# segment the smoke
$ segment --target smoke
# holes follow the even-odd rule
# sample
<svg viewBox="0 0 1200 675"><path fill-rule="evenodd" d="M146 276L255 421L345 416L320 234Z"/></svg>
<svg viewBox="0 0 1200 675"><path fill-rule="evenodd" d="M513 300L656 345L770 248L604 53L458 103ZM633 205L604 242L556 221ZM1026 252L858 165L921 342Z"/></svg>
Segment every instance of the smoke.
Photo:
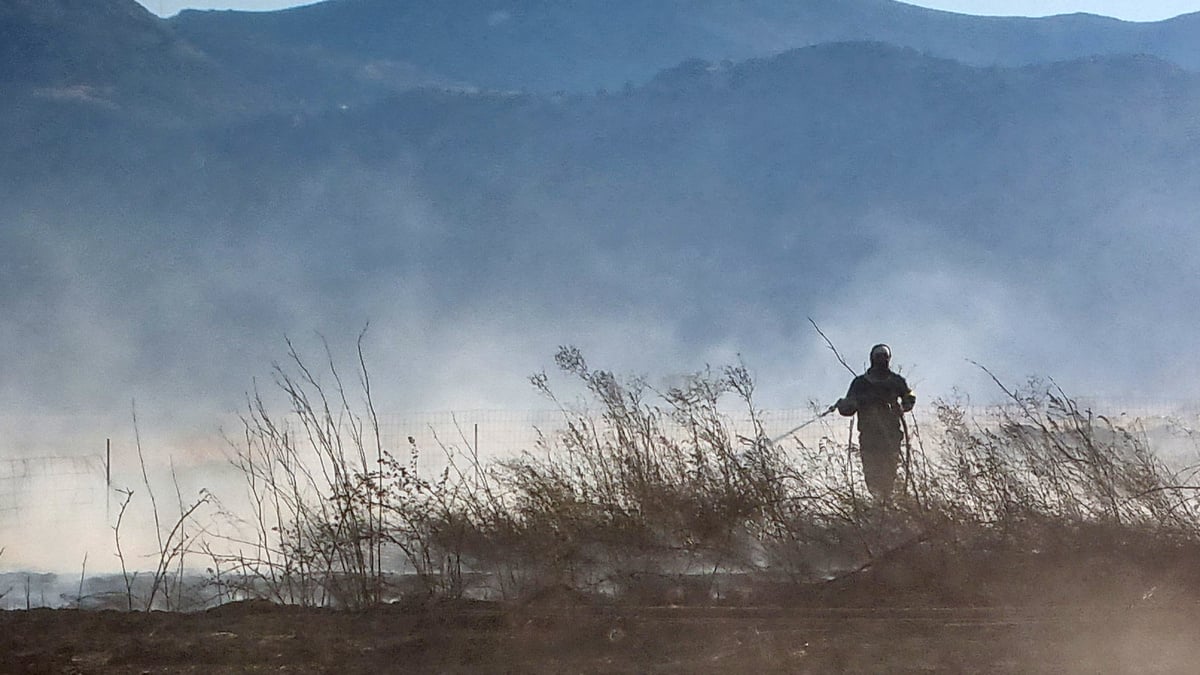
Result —
<svg viewBox="0 0 1200 675"><path fill-rule="evenodd" d="M926 112L915 93L900 103L914 107L862 120L878 133L835 162L820 154L840 146L834 137L839 107L797 122L810 100L777 102L770 92L795 74L760 64L754 94L647 91L560 103L511 97L420 98L299 126L239 128L213 142L187 135L166 157L207 158L179 174L154 161L103 191L73 185L69 171L31 195L8 194L0 240L0 335L11 357L0 362L0 429L5 457L95 456L111 438L123 473L132 469L134 407L149 469L158 476L173 462L193 485L225 488L224 439L256 390L281 407L271 364L288 361L288 341L319 372L331 357L352 388L357 381L357 336L369 325L363 344L376 407L383 412L544 407L528 376L552 368L558 346L577 345L593 366L666 384L696 370L742 362L756 375L760 407L795 408L837 400L851 378L807 321L815 319L856 371L873 343L887 342L922 403L961 392L981 403L1001 396L976 361L1010 383L1035 375L1052 377L1071 394L1118 399L1195 398L1200 374L1189 353L1196 320L1187 310L1197 290L1197 222L1185 181L1125 186L1110 165L1083 166L1053 190L1042 190L1030 176L1053 176L1059 157L987 145L970 118L946 114L948 156L936 155L938 138L896 138L900 132L933 133L896 120ZM979 173L954 184L954 172L991 148ZM835 87L816 78L809 88L833 101L856 94ZM24 556L41 562L40 553L14 541L0 565ZM1003 124L1012 145L1037 120ZM950 73L1010 93L978 70ZM83 517L73 541L92 542L81 530L108 531ZM137 487L137 472L119 474L116 486ZM980 177L1018 176L993 186Z"/></svg>

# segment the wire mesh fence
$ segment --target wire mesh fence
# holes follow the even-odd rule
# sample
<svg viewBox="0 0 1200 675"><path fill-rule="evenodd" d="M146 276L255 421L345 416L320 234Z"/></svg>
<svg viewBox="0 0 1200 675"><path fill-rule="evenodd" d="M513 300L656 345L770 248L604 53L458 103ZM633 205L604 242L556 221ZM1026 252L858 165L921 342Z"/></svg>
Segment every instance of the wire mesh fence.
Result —
<svg viewBox="0 0 1200 675"><path fill-rule="evenodd" d="M106 503L107 494L105 457L97 455L37 457L0 459L0 525L12 520L37 518L50 524L62 519L75 519L81 510Z"/></svg>
<svg viewBox="0 0 1200 675"><path fill-rule="evenodd" d="M416 448L418 468L429 470L441 469L445 450L475 452L482 461L555 450L558 435L577 413L558 410L470 410L381 415L379 419L381 447L400 459ZM1189 454L1198 458L1196 429L1200 429L1200 405L1183 402L1158 403L1142 401L1131 403L1086 400L1077 403L1082 411L1091 411L1114 424L1146 436L1149 446L1169 459ZM834 413L822 415L822 408L766 409L756 413L764 435L784 447L800 445L810 448L831 444L844 446L858 442L853 420ZM927 441L932 451L936 446L939 426L935 412L925 405L905 417L912 442ZM751 439L757 434L748 412L732 411L725 413L726 426L735 441ZM968 407L968 417L979 426L995 424L998 418L996 406ZM687 439L689 430L664 418L661 431L678 439ZM603 431L604 421L598 413L589 416Z"/></svg>
<svg viewBox="0 0 1200 675"><path fill-rule="evenodd" d="M408 458L415 448L418 467L431 470L442 466L446 451L474 453L482 461L555 450L558 434L581 415L591 420L602 434L606 424L599 412L546 410L470 410L379 414L380 448L400 460ZM0 528L14 519L28 519L37 514L43 519L71 519L94 507L110 505L112 498L107 482L108 468L104 453L72 455L4 458L0 446ZM1191 447L1200 425L1200 405L1186 402L1128 402L1079 399L1080 409L1091 410L1118 425L1146 434L1152 447L1174 455L1180 447ZM821 416L823 409L812 405L807 408L765 409L756 413L764 435L782 445L815 447L831 441L839 445L855 442L851 421L834 413ZM747 411L729 410L722 415L733 441L755 438L756 430ZM930 405L923 405L907 417L911 433L936 438L938 424ZM661 432L680 440L688 438L690 431L664 415L661 420ZM987 425L994 417L995 407L971 407L968 415L976 424ZM132 475L139 469L135 466L111 466L112 471ZM132 453L117 452L127 463Z"/></svg>
<svg viewBox="0 0 1200 675"><path fill-rule="evenodd" d="M114 457L121 457L110 467L104 454L4 458L0 447L0 546L9 548L0 560L0 567L26 564L24 560L50 558L49 543L62 544L74 539L80 548L97 550L110 548L121 495L115 493L107 480L112 469L112 484L135 489L141 516L149 495L141 485L142 471L129 448L114 446ZM448 456L472 455L481 463L531 454L556 453L564 448L559 436L570 422L588 419L600 441L616 442L606 436L608 427L600 411L524 410L465 410L416 413L393 413L379 415L379 447L401 461L412 458L427 478L447 467ZM1152 451L1180 466L1200 464L1200 406L1182 403L1078 401L1081 410L1087 410L1143 435ZM805 448L835 451L857 442L851 420L833 413L822 416L822 407L772 409L757 411L762 434L786 449ZM216 467L180 466L180 481L217 489L223 498L231 492L245 491L232 464L222 462ZM938 452L939 426L933 405L928 403L906 418L914 441L930 452ZM758 432L747 411L737 409L722 412L731 447L752 442ZM662 415L660 432L686 445L690 430ZM972 407L967 412L974 425L986 426L998 420L995 407ZM132 516L124 524L131 540L138 536L139 528L153 532L153 524ZM164 509L174 496L169 473L152 481L161 487ZM104 563L93 556L91 566ZM186 476L191 469L204 475Z"/></svg>
<svg viewBox="0 0 1200 675"><path fill-rule="evenodd" d="M379 416L381 446L395 457L403 457L415 447L418 452L418 466L427 470L440 465L439 459L446 450L475 452L481 459L512 457L525 453L544 452L555 448L557 435L576 414L553 410L513 411L472 410L467 411L385 415ZM825 437L846 433L846 421L835 414L819 417L820 411L809 409L782 409L761 411L760 421L766 437L782 443L818 444ZM757 434L749 415L733 412L726 414L726 425L733 437L752 438ZM688 428L663 419L662 430L666 435L684 439L690 434ZM603 419L596 414L592 419L603 430Z"/></svg>

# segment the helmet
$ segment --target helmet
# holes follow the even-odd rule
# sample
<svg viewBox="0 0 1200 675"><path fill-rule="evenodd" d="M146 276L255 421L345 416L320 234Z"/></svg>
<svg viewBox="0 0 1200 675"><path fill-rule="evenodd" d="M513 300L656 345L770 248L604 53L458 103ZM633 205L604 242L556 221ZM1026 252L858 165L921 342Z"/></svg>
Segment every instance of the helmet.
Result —
<svg viewBox="0 0 1200 675"><path fill-rule="evenodd" d="M870 352L870 361L872 366L886 366L890 363L891 355L891 351L889 346L885 344L878 344L873 346Z"/></svg>

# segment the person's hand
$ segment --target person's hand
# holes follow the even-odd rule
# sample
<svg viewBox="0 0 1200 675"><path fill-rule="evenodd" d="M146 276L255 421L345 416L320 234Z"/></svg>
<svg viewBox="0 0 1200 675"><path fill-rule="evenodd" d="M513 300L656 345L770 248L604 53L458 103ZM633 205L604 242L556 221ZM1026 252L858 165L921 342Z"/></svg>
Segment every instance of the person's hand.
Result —
<svg viewBox="0 0 1200 675"><path fill-rule="evenodd" d="M852 399L844 398L840 398L835 405L840 415L848 417L854 415L857 411L857 405Z"/></svg>

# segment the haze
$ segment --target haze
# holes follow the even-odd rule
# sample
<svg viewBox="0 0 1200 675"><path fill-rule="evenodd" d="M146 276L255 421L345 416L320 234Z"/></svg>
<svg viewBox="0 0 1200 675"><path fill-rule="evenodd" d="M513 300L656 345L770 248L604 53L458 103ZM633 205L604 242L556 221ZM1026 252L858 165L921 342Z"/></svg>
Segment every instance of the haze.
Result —
<svg viewBox="0 0 1200 675"><path fill-rule="evenodd" d="M97 453L109 437L129 459L132 401L154 462L211 460L222 446L217 434L254 388L271 393L271 363L286 358L286 335L313 361L324 361L321 333L346 374L353 372L355 336L370 322L365 345L380 413L545 406L526 378L552 366L558 345L577 344L594 367L647 376L656 387L696 370L742 360L757 376L762 407L798 409L842 395L849 377L806 320L815 318L857 369L874 342L889 342L924 406L937 397L997 398L997 389L969 360L985 364L1010 384L1051 376L1073 395L1132 404L1197 400L1200 363L1188 358L1200 320L1186 309L1200 291L1200 230L1195 192L1200 149L1200 29L1188 18L1147 25L1076 16L1032 20L980 19L873 0L526 3L528 19L493 10L465 22L446 2L338 2L285 14L186 13L158 22L127 0L17 0L0 9L0 35L9 36L1 67L0 211L0 336L14 357L1 364L0 398L6 457Z"/></svg>

